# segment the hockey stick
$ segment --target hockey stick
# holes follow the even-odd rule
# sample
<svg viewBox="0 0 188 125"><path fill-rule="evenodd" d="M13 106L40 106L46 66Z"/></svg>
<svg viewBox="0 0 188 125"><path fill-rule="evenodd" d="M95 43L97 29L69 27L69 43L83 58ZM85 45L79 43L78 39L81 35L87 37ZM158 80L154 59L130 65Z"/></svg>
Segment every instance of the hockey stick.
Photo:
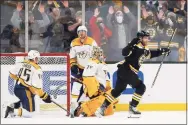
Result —
<svg viewBox="0 0 188 125"><path fill-rule="evenodd" d="M71 118L74 118L74 114L70 114L72 113L66 109L62 106L53 100L51 100L53 103L65 111L68 112L68 116L71 115Z"/></svg>
<svg viewBox="0 0 188 125"><path fill-rule="evenodd" d="M67 84L62 84L64 85L59 85L53 92L52 94L55 99L57 99L57 92L60 88L65 86ZM67 89L61 89L65 91Z"/></svg>
<svg viewBox="0 0 188 125"><path fill-rule="evenodd" d="M164 58L167 56L165 55L164 54L160 65L157 72L155 77L151 86L152 89L155 84L157 78L160 70L164 61ZM171 45L172 39L173 39L177 29L177 27L174 31L172 36L168 44L168 50L170 47L170 43Z"/></svg>
<svg viewBox="0 0 188 125"><path fill-rule="evenodd" d="M78 82L83 83L83 81L71 75L71 78Z"/></svg>

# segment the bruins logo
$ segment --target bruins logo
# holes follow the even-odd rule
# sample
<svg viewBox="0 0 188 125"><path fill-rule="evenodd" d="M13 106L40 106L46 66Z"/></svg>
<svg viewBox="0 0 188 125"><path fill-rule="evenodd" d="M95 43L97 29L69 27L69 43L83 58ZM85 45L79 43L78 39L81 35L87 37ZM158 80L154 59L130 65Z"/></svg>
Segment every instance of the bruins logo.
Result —
<svg viewBox="0 0 188 125"><path fill-rule="evenodd" d="M149 32L151 38L154 38L156 35L156 30L153 28L149 28L145 30L148 32Z"/></svg>
<svg viewBox="0 0 188 125"><path fill-rule="evenodd" d="M171 35L172 37L173 32L174 32L172 28L168 28L166 32L166 35L170 37Z"/></svg>

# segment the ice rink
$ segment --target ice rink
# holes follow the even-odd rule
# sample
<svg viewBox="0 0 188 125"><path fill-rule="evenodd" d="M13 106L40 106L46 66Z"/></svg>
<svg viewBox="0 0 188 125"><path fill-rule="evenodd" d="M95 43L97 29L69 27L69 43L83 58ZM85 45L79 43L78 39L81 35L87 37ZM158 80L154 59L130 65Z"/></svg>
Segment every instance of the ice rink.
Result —
<svg viewBox="0 0 188 125"><path fill-rule="evenodd" d="M9 118L7 119L1 118L1 124L5 124L7 123L12 124L16 123L17 124L34 124L34 123L38 124L42 123L43 124L86 124L186 124L186 111L182 111L174 112L173 111L159 112L160 111L154 112L149 111L147 112L142 112L142 114L140 118L127 118L128 114L128 112L117 112L113 115L111 116L107 116L102 118L92 117L85 118L85 117L70 118L66 116L65 117L64 111L47 111L43 112L39 113L41 114L37 114L32 118Z"/></svg>

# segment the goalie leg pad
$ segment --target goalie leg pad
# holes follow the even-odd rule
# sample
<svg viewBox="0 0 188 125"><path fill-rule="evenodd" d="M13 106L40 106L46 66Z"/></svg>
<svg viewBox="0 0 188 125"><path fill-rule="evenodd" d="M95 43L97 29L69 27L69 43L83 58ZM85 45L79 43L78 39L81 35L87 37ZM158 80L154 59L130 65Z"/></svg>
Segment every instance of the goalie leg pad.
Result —
<svg viewBox="0 0 188 125"><path fill-rule="evenodd" d="M83 103L81 106L82 107L82 111L86 114L87 114L88 118L90 116L94 116L94 114L99 107L101 106L105 99L105 96L103 95L101 95L88 101ZM114 110L113 106L115 105L112 104L111 103L105 111L104 114L105 116L114 114Z"/></svg>
<svg viewBox="0 0 188 125"><path fill-rule="evenodd" d="M98 93L100 84L99 86L99 84L95 77L83 77L84 91L84 93L88 95L89 97L96 96Z"/></svg>
<svg viewBox="0 0 188 125"><path fill-rule="evenodd" d="M102 95L99 96L88 101L83 103L81 106L84 113L87 114L88 118L90 116L93 116L95 112L97 109L98 108L101 106L105 99L106 98Z"/></svg>
<svg viewBox="0 0 188 125"><path fill-rule="evenodd" d="M114 105L112 104L111 103L105 111L104 114L106 116L113 115L114 113Z"/></svg>

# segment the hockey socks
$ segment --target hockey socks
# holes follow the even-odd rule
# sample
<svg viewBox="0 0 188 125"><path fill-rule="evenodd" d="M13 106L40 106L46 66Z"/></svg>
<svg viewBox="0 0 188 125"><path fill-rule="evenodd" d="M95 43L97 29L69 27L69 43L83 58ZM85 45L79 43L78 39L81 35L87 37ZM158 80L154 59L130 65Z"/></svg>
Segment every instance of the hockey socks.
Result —
<svg viewBox="0 0 188 125"><path fill-rule="evenodd" d="M134 93L132 98L131 105L135 107L137 107L137 106L139 103L142 97L142 96L136 93Z"/></svg>

